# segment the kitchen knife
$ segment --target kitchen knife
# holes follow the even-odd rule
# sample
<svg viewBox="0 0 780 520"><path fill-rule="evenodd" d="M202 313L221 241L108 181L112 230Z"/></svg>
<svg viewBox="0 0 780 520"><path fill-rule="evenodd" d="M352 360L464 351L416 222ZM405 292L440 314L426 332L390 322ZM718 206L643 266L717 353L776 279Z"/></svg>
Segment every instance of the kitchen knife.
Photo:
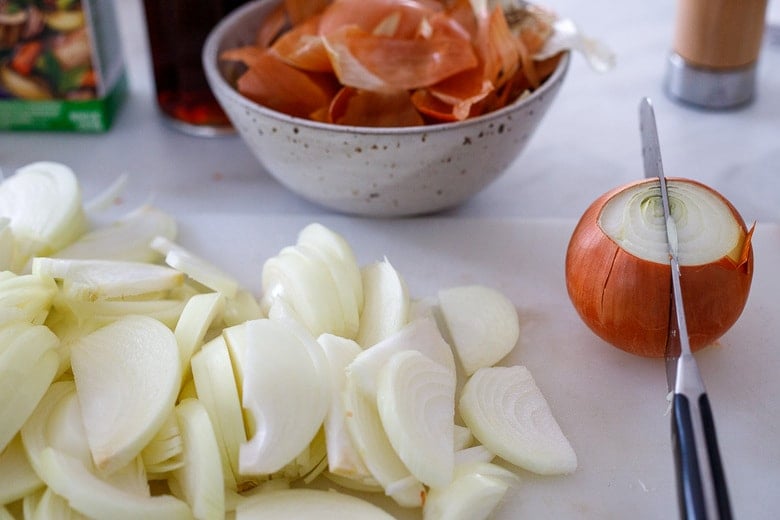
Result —
<svg viewBox="0 0 780 520"><path fill-rule="evenodd" d="M686 519L731 519L731 512L724 472L720 456L712 412L698 366L690 348L681 287L676 224L671 214L666 180L663 171L654 111L651 100L644 97L640 103L640 128L645 177L659 179L671 271L672 299L670 306L669 332L666 348L666 366L669 391L673 392L672 401L672 446L674 454L680 517Z"/></svg>

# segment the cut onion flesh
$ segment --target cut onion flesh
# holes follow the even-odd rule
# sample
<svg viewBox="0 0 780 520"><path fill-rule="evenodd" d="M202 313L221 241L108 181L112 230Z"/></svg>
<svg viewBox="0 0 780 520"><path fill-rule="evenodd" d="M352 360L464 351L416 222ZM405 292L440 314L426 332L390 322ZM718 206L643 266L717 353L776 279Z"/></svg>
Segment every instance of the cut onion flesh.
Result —
<svg viewBox="0 0 780 520"><path fill-rule="evenodd" d="M40 461L43 450L51 445L53 441L49 427L50 418L58 407L70 396L75 395L75 386L74 381L57 381L51 384L35 409L33 413L25 423L21 430L21 436L28 461L37 474L41 474L41 466ZM73 450L67 450L68 454L73 455ZM87 462L91 462L91 456Z"/></svg>
<svg viewBox="0 0 780 520"><path fill-rule="evenodd" d="M291 518L309 519L314 518L349 520L390 520L394 518L378 507L360 499L339 492L308 489L289 489L263 492L251 498L241 502L236 509L236 520L252 520L256 519L271 520L287 520Z"/></svg>
<svg viewBox="0 0 780 520"><path fill-rule="evenodd" d="M71 346L71 362L85 427L94 462L101 474L107 475L129 463L153 437L172 411L181 383L181 367L178 348L173 332L158 321L144 316L127 316L80 339Z"/></svg>
<svg viewBox="0 0 780 520"><path fill-rule="evenodd" d="M503 498L512 484L517 478L513 473L499 466L488 463L475 463L457 469L454 479L450 485L444 488L435 488L430 491L423 510L423 520L485 520L490 516Z"/></svg>
<svg viewBox="0 0 780 520"><path fill-rule="evenodd" d="M577 466L577 457L568 440L564 435L549 406L527 368L520 366L483 368L474 373L465 384L460 397L459 410L463 419L478 440L492 452L510 463L536 473L545 475L566 474L573 472Z"/></svg>
<svg viewBox="0 0 780 520"><path fill-rule="evenodd" d="M456 354L468 376L480 368L494 365L509 353L514 347L519 337L519 323L517 311L511 301L499 291L489 287L478 285L452 287L440 290L438 294L441 312Z"/></svg>
<svg viewBox="0 0 780 520"><path fill-rule="evenodd" d="M177 226L175 221L170 215L151 206L145 205L130 212L112 224L87 232L76 241L64 248L59 250L53 256L62 258L100 259L145 262L151 262L157 259L158 253L151 248L150 244L156 236L163 236L170 240L175 238L177 231Z"/></svg>
<svg viewBox="0 0 780 520"><path fill-rule="evenodd" d="M239 471L246 475L265 475L277 472L294 459L313 439L323 421L329 405L330 393L329 381L316 364L303 341L287 328L272 320L263 319L248 322L246 331L248 343L241 360L243 367L243 406L252 415L256 430L253 436L239 449Z"/></svg>
<svg viewBox="0 0 780 520"><path fill-rule="evenodd" d="M328 458L329 471L334 474L351 478L364 479L371 476L355 447L346 425L346 413L342 396L346 386L346 368L362 350L358 344L352 340L329 334L323 334L317 340L324 352L330 369L333 396L324 424Z"/></svg>
<svg viewBox="0 0 780 520"><path fill-rule="evenodd" d="M709 263L727 256L738 262L744 242L744 232L727 204L717 194L696 184L676 181L670 178L667 183L670 212L675 224L680 265L697 265ZM642 259L663 264L668 263L668 251L666 227L660 193L660 187L654 184L638 184L631 188L621 191L604 205L599 218L599 224L606 235L613 239L624 250Z"/></svg>
<svg viewBox="0 0 780 520"><path fill-rule="evenodd" d="M145 446L140 455L141 459L151 480L167 477L167 473L177 469L185 463L182 459L183 445L181 431L175 414L171 414L166 420L163 425L156 433L152 440ZM182 392L178 393L182 400L187 397L181 398Z"/></svg>
<svg viewBox="0 0 780 520"><path fill-rule="evenodd" d="M225 296L221 293L215 292L194 295L187 302L182 310L176 325L174 332L180 352L183 369L183 373L186 373L192 356L200 347L209 328L212 324L223 312L225 305Z"/></svg>
<svg viewBox="0 0 780 520"><path fill-rule="evenodd" d="M239 448L247 439L237 385L226 342L223 336L218 336L206 344L191 360L192 373L198 399L209 415L221 453L222 463L222 472L225 479L225 486L229 489L237 490L239 480Z"/></svg>
<svg viewBox="0 0 780 520"><path fill-rule="evenodd" d="M186 520L192 518L192 514L187 504L169 495L144 497L121 490L100 479L89 471L79 460L59 452L47 446L40 455L41 475L46 483L58 494L67 500L72 508L92 518L110 518L118 520L134 520L140 518L155 520Z"/></svg>
<svg viewBox="0 0 780 520"><path fill-rule="evenodd" d="M175 411L182 434L184 445L183 459L184 463L182 467L174 471L174 476L182 490L186 501L191 507L194 517L199 520L217 520L224 517L225 509L225 494L223 485L222 464L218 445L208 413L201 403L195 399L187 399L178 404Z"/></svg>
<svg viewBox="0 0 780 520"><path fill-rule="evenodd" d="M165 263L171 267L185 274L197 282L214 291L220 292L227 298L235 298L239 283L230 275L225 273L215 265L203 258L195 254L164 236L157 236L151 242L151 248L165 256Z"/></svg>
<svg viewBox="0 0 780 520"><path fill-rule="evenodd" d="M413 476L395 451L386 434L378 410L376 397L368 396L361 392L348 372L346 386L343 394L347 427L360 456L376 481L398 504L404 507L420 507L424 501L425 490L421 482Z"/></svg>
<svg viewBox="0 0 780 520"><path fill-rule="evenodd" d="M44 486L43 482L31 466L27 458L21 438L18 434L8 445L4 451L0 451L0 504L8 504L34 492Z"/></svg>
<svg viewBox="0 0 780 520"><path fill-rule="evenodd" d="M415 350L396 353L383 367L378 377L377 400L380 417L389 441L405 465L416 478L431 487L445 487L452 479L454 464L454 419L456 376L454 369L448 369Z"/></svg>
<svg viewBox="0 0 780 520"><path fill-rule="evenodd" d="M73 171L65 165L52 162L37 162L18 169L15 174L0 183L0 216L8 218L22 256L16 263L18 267L24 265L28 256L49 254L71 243L86 230L86 220L81 204L81 196L78 181Z"/></svg>
<svg viewBox="0 0 780 520"><path fill-rule="evenodd" d="M398 331L407 323L411 304L406 283L400 274L388 261L384 260L364 266L361 271L364 301L363 311L360 317L360 327L356 340L364 348L368 348Z"/></svg>
<svg viewBox="0 0 780 520"><path fill-rule="evenodd" d="M130 297L172 289L181 286L185 278L183 274L171 268L142 262L131 262L108 260L91 260L38 257L33 259L32 273L49 276L63 281L63 289L70 298L92 301L102 299Z"/></svg>
<svg viewBox="0 0 780 520"><path fill-rule="evenodd" d="M342 333L344 325L343 314L333 279L326 265L315 258L308 256L294 246L288 246L264 263L262 273L263 298L261 303L267 313L277 299L282 299L300 319L301 323L306 327L312 336L316 337L324 333Z"/></svg>
<svg viewBox="0 0 780 520"><path fill-rule="evenodd" d="M341 235L319 223L312 223L302 229L298 236L298 243L310 246L320 251L325 257L329 258L328 265L333 269L339 268L346 279L348 287L353 291L354 299L358 312L362 312L363 306L363 292L360 268L354 253L350 245ZM342 278L338 275L337 280Z"/></svg>
<svg viewBox="0 0 780 520"><path fill-rule="evenodd" d="M6 271L10 270L14 267L15 241L13 232L10 226L10 218L6 217L0 217L0 271Z"/></svg>
<svg viewBox="0 0 780 520"><path fill-rule="evenodd" d="M0 502L31 517L161 518L252 518L329 517L370 519L391 517L376 506L348 495L293 488L310 484L322 474L351 490L385 494L402 507L422 508L423 518L483 518L508 490L511 478L488 462L498 455L512 461L513 448L501 452L502 435L516 425L502 415L497 424L484 425L496 408L482 399L515 384L491 375L491 384L474 382L513 348L518 334L515 307L497 292L481 286L452 287L420 301L411 299L404 278L386 258L361 268L347 240L319 223L304 227L293 246L286 247L262 266L263 299L259 301L230 275L175 242L176 225L171 216L145 205L112 224L87 232L78 187L56 164L38 163L0 190L0 395L0 434ZM62 196L44 222L39 214L19 220L2 212L20 202L6 194L32 196L28 188L40 181ZM546 431L521 435L519 445L535 442L536 458L561 456L561 444ZM459 410L469 427L456 425L456 354L470 379L464 390ZM531 460L538 472L560 471L563 462ZM542 408L533 391L518 402ZM392 17L380 24L384 32L400 22ZM17 275L21 257L33 274ZM39 336L24 335L22 329L41 331Z"/></svg>
<svg viewBox="0 0 780 520"><path fill-rule="evenodd" d="M59 359L55 349L59 343L58 338L45 326L31 324L24 322L15 322L0 328L0 399L0 453L4 450L32 413L54 379L59 365Z"/></svg>
<svg viewBox="0 0 780 520"><path fill-rule="evenodd" d="M57 285L53 278L48 276L32 274L24 275L16 275L7 271L2 274L6 275L0 281L0 317L0 325L6 322L19 321L25 321L37 325L43 324L47 317L51 306L58 291Z"/></svg>
<svg viewBox="0 0 780 520"><path fill-rule="evenodd" d="M387 337L383 340L364 350L347 366L347 371L358 389L366 395L372 398L376 398L377 380L380 371L393 355L400 352L413 350L421 353L448 370L455 371L455 363L451 348L442 337L434 319L428 315L409 323L399 331Z"/></svg>
<svg viewBox="0 0 780 520"><path fill-rule="evenodd" d="M346 338L354 338L358 334L360 309L352 286L351 271L348 267L343 265L325 251L304 243L298 243L295 248L314 262L325 268L326 272L321 271L320 276L325 287L332 287L332 291L336 294L342 319L338 321L340 328L334 328L330 332Z"/></svg>

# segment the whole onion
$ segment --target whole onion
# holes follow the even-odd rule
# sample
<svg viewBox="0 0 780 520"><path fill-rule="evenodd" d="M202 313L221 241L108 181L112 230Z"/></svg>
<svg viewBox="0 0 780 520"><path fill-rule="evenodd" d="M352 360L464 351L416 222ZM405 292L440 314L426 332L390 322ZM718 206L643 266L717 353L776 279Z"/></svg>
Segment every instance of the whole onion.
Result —
<svg viewBox="0 0 780 520"><path fill-rule="evenodd" d="M672 292L669 259L659 180L646 179L618 187L602 195L585 211L571 237L566 256L566 280L569 297L583 321L595 333L613 346L634 354L649 357L664 357L670 319ZM737 321L747 301L753 274L752 228L748 229L740 214L728 200L710 187L690 179L668 178L667 183L671 215L677 225L681 283L691 347L694 351L713 343Z"/></svg>

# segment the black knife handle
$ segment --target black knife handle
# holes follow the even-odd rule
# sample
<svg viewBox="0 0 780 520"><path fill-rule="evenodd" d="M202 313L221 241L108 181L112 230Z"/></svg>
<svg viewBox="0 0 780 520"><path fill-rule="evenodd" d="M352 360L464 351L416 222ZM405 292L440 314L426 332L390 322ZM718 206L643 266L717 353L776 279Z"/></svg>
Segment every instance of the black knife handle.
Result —
<svg viewBox="0 0 780 520"><path fill-rule="evenodd" d="M713 417L707 396L704 392L693 406L699 410L692 411L688 397L682 394L673 394L672 439L676 467L678 499L681 518L688 520L732 520L731 512L726 483L718 446ZM709 510L705 495L705 487L709 487L715 499L715 510ZM703 450L698 450L696 430L701 431L705 445ZM705 481L702 474L705 469L709 470L711 481Z"/></svg>
<svg viewBox="0 0 780 520"><path fill-rule="evenodd" d="M732 517L730 503L726 481L718 444L713 416L707 394L705 393L699 397L699 405L707 448L711 472L717 505L718 512L720 520L731 520Z"/></svg>

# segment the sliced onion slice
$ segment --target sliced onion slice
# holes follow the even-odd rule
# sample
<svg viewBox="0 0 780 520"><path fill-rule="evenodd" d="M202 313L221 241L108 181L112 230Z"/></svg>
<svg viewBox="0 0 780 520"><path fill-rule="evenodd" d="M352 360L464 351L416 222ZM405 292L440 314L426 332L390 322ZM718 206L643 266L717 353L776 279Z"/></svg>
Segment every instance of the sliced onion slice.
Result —
<svg viewBox="0 0 780 520"><path fill-rule="evenodd" d="M92 301L102 299L129 297L169 290L181 286L184 281L184 275L174 269L142 262L130 262L107 260L68 259L45 257L37 257L33 259L32 270L33 274L49 276L63 281L63 289L66 295L72 298Z"/></svg>
<svg viewBox="0 0 780 520"><path fill-rule="evenodd" d="M176 221L168 214L147 204L128 213L112 224L87 232L74 242L66 247L56 252L53 256L61 258L100 259L145 262L151 262L157 259L158 253L151 248L150 244L156 236L163 236L171 240L175 238L177 231Z"/></svg>
<svg viewBox="0 0 780 520"><path fill-rule="evenodd" d="M287 328L272 320L262 319L246 323L247 346L241 357L243 368L243 381L242 404L253 419L256 429L253 436L239 449L239 471L245 475L263 475L277 472L290 462L307 447L321 426L329 405L329 382L316 364L303 341Z"/></svg>
<svg viewBox="0 0 780 520"><path fill-rule="evenodd" d="M22 254L17 265L23 265L30 256L50 254L72 242L86 230L86 219L82 209L80 188L76 176L72 170L63 164L51 162L37 162L18 169L15 174L0 183L0 217L10 218L10 225Z"/></svg>
<svg viewBox="0 0 780 520"><path fill-rule="evenodd" d="M236 381L226 342L223 336L218 336L206 344L192 359L191 364L193 378L198 398L210 417L221 454L225 486L236 491L240 481L239 470L239 448L247 439Z"/></svg>
<svg viewBox="0 0 780 520"><path fill-rule="evenodd" d="M378 411L376 398L368 396L359 390L350 374L347 374L346 386L343 394L347 428L362 459L374 478L382 487L387 495L391 496L399 505L406 507L420 507L424 501L425 490L421 482L413 476L395 451L386 434Z"/></svg>
<svg viewBox="0 0 780 520"><path fill-rule="evenodd" d="M451 484L444 488L436 488L431 490L423 510L423 515L426 520L483 520L489 518L517 477L509 471L496 465L487 463L477 463L458 468L455 478Z"/></svg>
<svg viewBox="0 0 780 520"><path fill-rule="evenodd" d="M142 497L119 489L100 479L89 471L79 460L47 447L42 452L40 457L41 477L59 495L65 497L72 508L92 518L110 518L118 520L133 520L141 518L152 520L187 520L192 518L192 514L187 504L169 495Z"/></svg>
<svg viewBox="0 0 780 520"><path fill-rule="evenodd" d="M10 218L6 217L0 217L0 271L6 271L10 270L14 267L15 243L14 235L10 225Z"/></svg>
<svg viewBox="0 0 780 520"><path fill-rule="evenodd" d="M452 480L454 465L454 419L456 375L454 370L449 370L415 350L395 354L380 371L377 390L378 410L389 441L405 465L416 478L431 487L444 487Z"/></svg>
<svg viewBox="0 0 780 520"><path fill-rule="evenodd" d="M260 518L264 520L287 520L291 518L330 518L344 520L390 520L394 518L376 506L358 498L338 492L309 489L288 489L263 492L239 504L236 510L236 520L252 520Z"/></svg>
<svg viewBox="0 0 780 520"><path fill-rule="evenodd" d="M177 322L174 332L180 351L184 374L187 370L192 356L201 346L207 331L214 321L218 319L225 307L225 297L219 292L193 295L186 303Z"/></svg>
<svg viewBox="0 0 780 520"><path fill-rule="evenodd" d="M363 310L360 319L360 327L356 340L363 348L367 348L398 331L407 323L410 310L410 300L406 283L398 271L386 259L364 266L361 271L364 300Z"/></svg>
<svg viewBox="0 0 780 520"><path fill-rule="evenodd" d="M4 450L32 413L54 379L59 363L59 359L55 350L60 341L44 326L31 324L24 322L16 322L0 328L0 453Z"/></svg>
<svg viewBox="0 0 780 520"><path fill-rule="evenodd" d="M341 235L319 223L311 223L301 230L298 236L298 243L309 245L319 250L330 259L329 264L332 268L338 266L344 271L344 275L349 281L348 286L352 289L359 313L363 308L363 292L360 268L353 250L348 242Z"/></svg>
<svg viewBox="0 0 780 520"><path fill-rule="evenodd" d="M127 316L117 321L81 338L71 346L71 363L88 440L95 464L101 474L108 475L127 464L139 455L144 446L151 440L172 412L181 382L181 367L178 348L172 331L156 320L143 316Z"/></svg>
<svg viewBox="0 0 780 520"><path fill-rule="evenodd" d="M20 436L17 435L0 454L0 504L8 504L33 493L45 485L29 463Z"/></svg>
<svg viewBox="0 0 780 520"><path fill-rule="evenodd" d="M353 361L362 350L358 344L352 340L325 333L317 339L325 354L329 365L333 396L331 400L330 407L325 419L324 427L327 449L329 471L333 474L352 478L364 479L371 476L355 447L346 425L346 414L342 397L346 384L346 366Z"/></svg>
<svg viewBox="0 0 780 520"><path fill-rule="evenodd" d="M474 373L477 369L494 365L509 353L514 347L519 337L519 323L517 311L511 301L504 295L495 289L480 285L471 285L447 288L439 291L438 295L442 315L447 327L454 349L467 375Z"/></svg>
<svg viewBox="0 0 780 520"><path fill-rule="evenodd" d="M219 448L209 416L203 405L197 399L187 399L177 405L175 412L182 434L184 446L183 459L184 463L182 467L174 471L174 477L180 485L186 501L191 507L194 517L199 520L206 520L222 518L225 512L225 493L223 485L222 465Z"/></svg>
<svg viewBox="0 0 780 520"><path fill-rule="evenodd" d="M577 466L577 457L570 443L563 433L548 404L527 368L520 366L483 368L474 373L464 386L460 397L459 410L463 419L478 440L494 453L508 462L536 473L546 475L573 473Z"/></svg>
<svg viewBox="0 0 780 520"><path fill-rule="evenodd" d="M377 380L379 372L394 354L405 351L418 351L448 370L455 371L455 363L451 348L442 337L434 319L427 315L410 323L397 332L362 352L348 365L346 369L358 389L366 395L375 398L377 390Z"/></svg>
<svg viewBox="0 0 780 520"><path fill-rule="evenodd" d="M176 270L180 271L199 283L210 289L221 293L228 298L234 298L240 286L234 277L224 272L215 265L163 236L156 236L151 243L151 247L165 256L165 263Z"/></svg>
<svg viewBox="0 0 780 520"><path fill-rule="evenodd" d="M332 277L324 264L304 254L294 246L288 246L264 263L262 274L263 297L261 302L264 310L268 311L277 300L281 299L291 308L312 336L316 337L324 333L334 333L343 330L344 322L343 314Z"/></svg>

